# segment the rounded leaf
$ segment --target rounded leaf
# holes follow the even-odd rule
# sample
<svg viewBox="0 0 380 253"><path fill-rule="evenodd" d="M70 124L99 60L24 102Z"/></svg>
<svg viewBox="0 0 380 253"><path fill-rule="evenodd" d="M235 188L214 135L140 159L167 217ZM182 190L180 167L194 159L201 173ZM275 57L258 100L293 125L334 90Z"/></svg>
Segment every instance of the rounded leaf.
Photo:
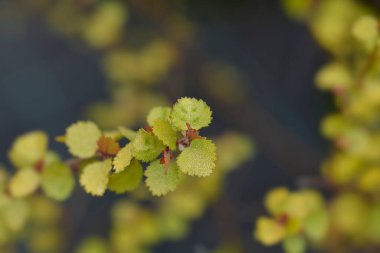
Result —
<svg viewBox="0 0 380 253"><path fill-rule="evenodd" d="M187 130L187 122L194 129L198 130L204 127L206 127L211 123L212 119L212 113L210 107L202 100L198 100L194 98L189 98L185 97L178 100L174 106L171 115L171 121L173 125L177 128L181 130Z"/></svg>
<svg viewBox="0 0 380 253"><path fill-rule="evenodd" d="M358 188L363 191L368 193L375 192L380 190L380 168L378 167L371 167L364 171L360 176L358 180Z"/></svg>
<svg viewBox="0 0 380 253"><path fill-rule="evenodd" d="M355 38L359 41L369 50L371 50L375 44L379 34L379 27L378 22L376 18L371 16L363 16L356 21L353 26L352 33Z"/></svg>
<svg viewBox="0 0 380 253"><path fill-rule="evenodd" d="M146 180L146 184L154 196L160 196L165 195L169 192L174 191L178 183L180 178L178 169L175 163L170 163L169 168L167 174L165 174L165 168L163 164L160 164L160 161L155 161L150 164L145 172Z"/></svg>
<svg viewBox="0 0 380 253"><path fill-rule="evenodd" d="M153 127L153 133L167 146L172 150L176 150L177 138L177 134L175 130L172 127L168 120L164 119L158 119L154 122Z"/></svg>
<svg viewBox="0 0 380 253"><path fill-rule="evenodd" d="M69 197L73 190L75 185L75 181L70 168L66 165L62 163L56 163L44 168L42 174L42 188L46 195L57 200L64 200Z"/></svg>
<svg viewBox="0 0 380 253"><path fill-rule="evenodd" d="M147 119L148 124L152 127L157 119L168 120L170 119L171 108L169 107L154 107L149 113Z"/></svg>
<svg viewBox="0 0 380 253"><path fill-rule="evenodd" d="M303 253L306 251L307 245L305 238L304 238L301 236L290 236L285 239L283 245L284 251L287 253Z"/></svg>
<svg viewBox="0 0 380 253"><path fill-rule="evenodd" d="M368 229L367 224L367 220L369 213L368 205L361 195L356 194L352 193L343 193L337 197L331 202L330 211L330 217L331 225L333 225L337 232L341 232L348 235L356 235L365 231Z"/></svg>
<svg viewBox="0 0 380 253"><path fill-rule="evenodd" d="M147 162L151 161L157 158L158 155L163 151L165 147L161 141L154 135L151 133L146 132L145 130L141 129L138 133L136 137L133 141L132 144L133 154L137 159L142 161Z"/></svg>
<svg viewBox="0 0 380 253"><path fill-rule="evenodd" d="M100 130L96 124L92 122L86 121L87 122L81 121L70 125L66 130L65 142L68 147L71 154L80 158L89 158L95 155L98 147L97 143L100 138L102 134Z"/></svg>
<svg viewBox="0 0 380 253"><path fill-rule="evenodd" d="M264 217L259 217L256 224L255 234L255 238L263 244L267 246L270 246L278 243L282 240L283 240L285 235L285 231L284 227L279 224L276 220L270 218Z"/></svg>
<svg viewBox="0 0 380 253"><path fill-rule="evenodd" d="M30 215L30 208L26 202L26 201L22 199L17 199L19 200L13 200L6 204L8 205L3 206L0 212L0 216L2 217L2 221L3 221L6 228L14 232L19 231L24 228L24 227L28 221L28 219Z"/></svg>
<svg viewBox="0 0 380 253"><path fill-rule="evenodd" d="M346 117L345 117L341 114L336 113L328 115L322 120L321 128L321 131L324 136L331 139L339 137L345 131L350 128L350 124Z"/></svg>
<svg viewBox="0 0 380 253"><path fill-rule="evenodd" d="M281 215L284 211L285 204L288 199L290 194L287 188L283 187L279 187L272 190L268 193L267 194L265 198L265 205L268 211L273 215L278 216L276 215Z"/></svg>
<svg viewBox="0 0 380 253"><path fill-rule="evenodd" d="M30 168L26 168L17 172L11 179L9 184L9 188L10 194L14 197L18 198L25 197L31 194L36 191L40 184L40 175L34 169Z"/></svg>
<svg viewBox="0 0 380 253"><path fill-rule="evenodd" d="M19 168L34 166L36 162L37 162L43 158L46 152L48 144L48 137L44 132L40 131L32 131L34 132L27 133L18 137L14 142L9 153L9 158L13 165Z"/></svg>
<svg viewBox="0 0 380 253"><path fill-rule="evenodd" d="M318 87L322 90L331 90L335 88L339 88L344 89L348 88L351 84L352 80L352 77L348 68L343 64L339 62L336 62L328 64L319 70L316 76L315 81Z"/></svg>
<svg viewBox="0 0 380 253"><path fill-rule="evenodd" d="M135 189L139 186L143 176L143 169L140 163L136 160L135 160L131 162L129 166L125 168L122 172L115 174L111 175L109 178L108 189L118 194L121 194Z"/></svg>
<svg viewBox="0 0 380 253"><path fill-rule="evenodd" d="M177 165L178 163L179 169L184 173L193 176L205 177L211 174L215 167L216 155L216 148L213 142L209 140L205 139L197 139L192 141L191 145L182 152L179 156L177 160Z"/></svg>
<svg viewBox="0 0 380 253"><path fill-rule="evenodd" d="M83 170L80 177L80 183L84 188L86 192L94 196L101 196L105 193L109 180L109 173L112 167L111 160L104 160L106 161L96 162L92 163L86 166Z"/></svg>
<svg viewBox="0 0 380 253"><path fill-rule="evenodd" d="M325 209L321 208L322 209L316 210L310 214L307 218L304 223L304 229L305 235L306 235L313 241L319 243L317 242L322 242L327 234L329 226L329 222L328 215L327 211Z"/></svg>
<svg viewBox="0 0 380 253"><path fill-rule="evenodd" d="M113 161L113 164L115 172L118 173L122 171L128 166L129 166L133 157L132 150L132 145L130 144L128 144L120 150L115 157Z"/></svg>

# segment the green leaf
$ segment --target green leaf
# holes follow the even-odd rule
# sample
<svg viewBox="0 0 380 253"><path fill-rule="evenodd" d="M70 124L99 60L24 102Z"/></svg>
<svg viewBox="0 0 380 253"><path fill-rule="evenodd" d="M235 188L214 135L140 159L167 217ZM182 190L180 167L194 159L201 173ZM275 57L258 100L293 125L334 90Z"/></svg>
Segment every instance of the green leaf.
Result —
<svg viewBox="0 0 380 253"><path fill-rule="evenodd" d="M180 178L178 168L175 163L170 163L168 172L165 175L165 169L163 164L159 164L161 163L158 159L150 164L145 172L146 180L146 184L154 196L160 196L165 195L169 192L174 191L178 183Z"/></svg>
<svg viewBox="0 0 380 253"><path fill-rule="evenodd" d="M368 235L371 239L373 241L378 244L379 242L380 244L380 204L377 203L372 207L371 208L369 216L368 229L367 231Z"/></svg>
<svg viewBox="0 0 380 253"><path fill-rule="evenodd" d="M335 231L349 235L356 235L363 232L368 231L368 226L367 224L370 211L368 207L368 203L366 199L364 199L364 195L362 195L350 192L342 193L335 198L330 201L329 212L330 224L334 227Z"/></svg>
<svg viewBox="0 0 380 253"><path fill-rule="evenodd" d="M45 167L42 173L42 188L46 195L57 200L61 201L67 199L73 191L75 185L75 181L70 168L66 165L62 163L56 163L49 166Z"/></svg>
<svg viewBox="0 0 380 253"><path fill-rule="evenodd" d="M26 197L36 191L40 184L40 175L32 168L27 168L17 172L11 179L9 185L9 190L11 195L16 198Z"/></svg>
<svg viewBox="0 0 380 253"><path fill-rule="evenodd" d="M317 210L311 213L306 219L304 223L304 231L307 236L313 241L317 243L322 241L325 237L326 236L329 224L328 219L328 215L326 211L326 210L321 208L320 210Z"/></svg>
<svg viewBox="0 0 380 253"><path fill-rule="evenodd" d="M178 100L174 106L171 115L171 121L173 125L177 128L181 130L187 130L187 122L194 129L198 130L204 127L206 127L211 123L212 119L212 113L209 107L204 101L193 98L189 98L185 97Z"/></svg>
<svg viewBox="0 0 380 253"><path fill-rule="evenodd" d="M45 155L43 162L44 167L49 166L53 164L61 162L61 159L59 155L55 152L51 151L47 151L47 153Z"/></svg>
<svg viewBox="0 0 380 253"><path fill-rule="evenodd" d="M149 113L147 119L149 126L153 126L156 120L158 119L169 120L170 118L171 108L169 107L154 107Z"/></svg>
<svg viewBox="0 0 380 253"><path fill-rule="evenodd" d="M167 146L172 150L176 150L177 134L175 130L174 130L168 120L164 119L157 119L152 126L153 126L153 133Z"/></svg>
<svg viewBox="0 0 380 253"><path fill-rule="evenodd" d="M110 176L108 185L108 189L118 194L121 194L135 189L139 186L143 176L143 169L140 163L136 160L135 160L127 167L121 172Z"/></svg>
<svg viewBox="0 0 380 253"><path fill-rule="evenodd" d="M84 188L86 192L94 196L100 196L104 195L105 191L106 191L109 180L109 173L112 168L111 160L104 160L106 161L96 162L92 163L86 166L83 170L80 177L80 183Z"/></svg>
<svg viewBox="0 0 380 253"><path fill-rule="evenodd" d="M11 201L1 208L0 215L4 224L6 228L14 232L19 231L24 228L28 220L30 214L29 209L29 207L24 200L20 199L16 200Z"/></svg>
<svg viewBox="0 0 380 253"><path fill-rule="evenodd" d="M95 155L98 147L97 142L102 134L98 127L95 123L87 121L82 121L75 123L70 126L66 129L65 142L68 147L71 154L80 158L89 158Z"/></svg>
<svg viewBox="0 0 380 253"><path fill-rule="evenodd" d="M328 138L333 139L337 137L348 130L351 126L351 125L348 120L344 115L336 113L325 116L321 124L321 131L324 136Z"/></svg>
<svg viewBox="0 0 380 253"><path fill-rule="evenodd" d="M132 130L131 129L120 126L119 128L118 126L118 129L122 136L123 136L130 141L133 141L137 135L137 132Z"/></svg>
<svg viewBox="0 0 380 253"><path fill-rule="evenodd" d="M259 241L266 246L271 246L276 244L280 242L284 237L286 232L284 227L282 226L274 219L266 217L259 217L257 221L256 226L254 233L255 238Z"/></svg>
<svg viewBox="0 0 380 253"><path fill-rule="evenodd" d="M290 236L292 237L288 237L284 240L283 247L285 252L288 253L304 253L306 250L307 245L306 241L303 237L299 236Z"/></svg>
<svg viewBox="0 0 380 253"><path fill-rule="evenodd" d="M352 33L355 38L359 41L369 50L371 50L374 46L379 35L379 32L378 21L375 17L369 16L363 16L356 21L353 26Z"/></svg>
<svg viewBox="0 0 380 253"><path fill-rule="evenodd" d="M124 171L125 168L130 165L131 161L133 157L132 150L132 145L129 143L118 152L113 161L113 164L115 172L118 173Z"/></svg>
<svg viewBox="0 0 380 253"><path fill-rule="evenodd" d="M380 187L380 167L369 167L356 179L358 180L357 185L358 189L359 189L364 192L370 193L379 191Z"/></svg>
<svg viewBox="0 0 380 253"><path fill-rule="evenodd" d="M19 168L34 166L36 162L44 158L44 156L47 150L48 142L48 137L44 132L40 131L34 131L29 133L24 134L18 137L14 142L9 153L9 158L13 165Z"/></svg>
<svg viewBox="0 0 380 253"><path fill-rule="evenodd" d="M204 177L210 175L215 168L216 154L216 148L213 142L209 140L205 139L197 139L192 141L191 145L182 152L177 159L177 163L179 167L182 172L189 175L194 176Z"/></svg>
<svg viewBox="0 0 380 253"><path fill-rule="evenodd" d="M315 78L315 81L318 87L322 90L331 90L335 88L347 89L351 84L352 82L352 77L350 72L347 66L344 64L340 62L332 62L334 63L330 63L319 70Z"/></svg>
<svg viewBox="0 0 380 253"><path fill-rule="evenodd" d="M266 194L265 199L265 206L269 213L276 216L282 214L284 211L284 207L286 202L289 198L290 193L289 192L287 188L283 187L277 187Z"/></svg>
<svg viewBox="0 0 380 253"><path fill-rule="evenodd" d="M159 154L163 151L165 147L161 141L155 136L151 133L149 133L142 129L140 129L136 137L133 141L132 143L133 149L133 155L139 160L146 162L152 161L152 160L156 159Z"/></svg>

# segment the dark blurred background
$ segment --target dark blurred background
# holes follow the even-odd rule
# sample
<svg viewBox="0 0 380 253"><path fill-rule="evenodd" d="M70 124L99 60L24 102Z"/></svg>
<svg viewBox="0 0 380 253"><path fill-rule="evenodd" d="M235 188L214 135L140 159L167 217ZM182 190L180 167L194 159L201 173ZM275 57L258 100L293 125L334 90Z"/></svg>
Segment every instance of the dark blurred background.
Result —
<svg viewBox="0 0 380 253"><path fill-rule="evenodd" d="M236 223L237 230L248 252L279 252L278 248L264 248L251 238L255 217L263 212L262 201L265 192L274 186L283 185L297 187L296 176L317 174L320 162L328 151L327 145L319 133L319 121L331 108L330 97L316 90L313 83L313 77L318 67L326 61L327 57L314 41L304 24L289 20L283 13L279 1L260 0L206 1L196 0L190 2L187 14L200 30L197 45L189 55L186 64L185 74L187 79L184 95L204 97L213 108L215 115L215 123L211 134L215 135L229 128L246 133L254 139L258 151L255 159L233 173L228 180L228 185L221 203L230 207L229 212ZM0 153L1 161L7 162L7 152L14 138L24 132L36 129L46 130L52 137L64 133L65 127L75 121L83 118L83 109L91 102L108 98L103 75L99 68L97 52L72 47L68 41L52 32L42 19L34 17L25 23L8 15L0 15ZM205 58L213 58L230 62L246 73L249 79L246 99L232 106L223 104L209 96L193 73L197 73L198 62ZM160 245L155 252L206 252L207 248L217 245L217 241L203 236L208 233L215 233L215 223L211 210L203 218L195 223L190 237L180 242ZM81 222L82 228L77 231L78 240L90 232L106 233L107 220L94 224L94 216L87 210L88 214ZM107 206L111 200L106 198L101 200L88 197L92 208L97 208L106 218ZM52 141L51 147L67 156L66 150Z"/></svg>

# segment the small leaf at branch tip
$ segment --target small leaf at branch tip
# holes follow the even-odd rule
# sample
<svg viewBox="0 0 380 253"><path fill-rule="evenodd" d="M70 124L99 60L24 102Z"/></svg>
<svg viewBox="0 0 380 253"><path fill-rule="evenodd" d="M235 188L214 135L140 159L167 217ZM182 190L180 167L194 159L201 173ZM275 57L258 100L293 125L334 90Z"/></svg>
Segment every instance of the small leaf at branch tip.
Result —
<svg viewBox="0 0 380 253"><path fill-rule="evenodd" d="M191 127L196 130L209 126L212 120L212 112L210 108L203 100L199 100L192 98L186 97L179 99L173 107L170 118L173 125L180 130L188 130L187 124L190 124Z"/></svg>
<svg viewBox="0 0 380 253"><path fill-rule="evenodd" d="M65 142L68 147L71 154L80 158L89 158L95 155L98 147L97 143L102 135L101 131L95 123L88 121L80 121L73 124L66 129L66 138Z"/></svg>
<svg viewBox="0 0 380 253"><path fill-rule="evenodd" d="M148 115L147 120L148 124L151 126L153 126L156 120L159 119L164 120L168 120L169 122L170 118L171 108L169 107L155 107L153 108L152 108Z"/></svg>
<svg viewBox="0 0 380 253"><path fill-rule="evenodd" d="M42 131L33 131L24 134L20 136L16 139L12 145L11 149L9 152L9 158L13 165L18 168L22 168L32 166L34 166L39 160L43 159L47 151L48 143L48 137L46 133Z"/></svg>

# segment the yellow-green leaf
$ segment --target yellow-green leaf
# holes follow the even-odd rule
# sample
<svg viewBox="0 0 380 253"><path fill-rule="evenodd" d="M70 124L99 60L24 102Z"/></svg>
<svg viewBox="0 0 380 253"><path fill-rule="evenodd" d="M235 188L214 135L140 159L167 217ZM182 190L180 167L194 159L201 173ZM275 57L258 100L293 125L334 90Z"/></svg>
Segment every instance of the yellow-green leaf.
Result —
<svg viewBox="0 0 380 253"><path fill-rule="evenodd" d="M212 113L210 107L202 100L198 100L194 98L189 98L185 97L178 100L174 106L171 115L171 121L173 125L177 128L181 130L187 130L187 122L194 129L198 130L204 127L206 127L211 123L212 119Z"/></svg>
<svg viewBox="0 0 380 253"><path fill-rule="evenodd" d="M13 165L19 168L34 166L36 162L44 158L44 156L47 150L48 142L48 137L44 132L40 131L32 131L34 132L27 133L18 137L14 142L9 153L9 157Z"/></svg>
<svg viewBox="0 0 380 253"><path fill-rule="evenodd" d="M66 129L66 133L65 142L68 147L71 154L80 158L89 158L95 155L98 147L97 143L100 138L102 134L98 127L95 123L87 121L82 121L75 123L70 126Z"/></svg>
<svg viewBox="0 0 380 253"><path fill-rule="evenodd" d="M147 119L149 126L153 126L155 122L157 119L168 120L170 119L171 108L169 107L154 107L149 113Z"/></svg>
<svg viewBox="0 0 380 253"><path fill-rule="evenodd" d="M366 171L361 174L358 180L358 188L363 191L368 193L375 192L380 190L380 167L371 167L367 169L366 170Z"/></svg>
<svg viewBox="0 0 380 253"><path fill-rule="evenodd" d="M152 160L156 159L159 154L163 151L165 147L161 141L154 135L151 133L146 132L145 130L141 129L138 133L136 137L133 141L132 143L133 155L139 160L146 162L152 161Z"/></svg>
<svg viewBox="0 0 380 253"><path fill-rule="evenodd" d="M193 176L205 177L211 174L215 167L216 155L216 148L213 142L209 140L205 139L197 139L192 141L191 145L182 152L179 156L177 160L177 165L178 163L179 169L184 173Z"/></svg>
<svg viewBox="0 0 380 253"><path fill-rule="evenodd" d="M263 244L267 246L275 245L276 244L283 240L285 235L285 231L284 227L279 224L276 220L270 218L264 217L259 217L256 224L256 228L254 234L255 238Z"/></svg>
<svg viewBox="0 0 380 253"><path fill-rule="evenodd" d="M372 241L376 243L380 243L380 204L378 203L371 207L371 208L369 216L368 229L367 231L368 235Z"/></svg>
<svg viewBox="0 0 380 253"><path fill-rule="evenodd" d="M14 232L19 231L24 228L25 225L28 220L30 213L29 208L25 201L26 200L19 199L17 200L12 200L0 209L0 217L1 217L4 224L8 229Z"/></svg>
<svg viewBox="0 0 380 253"><path fill-rule="evenodd" d="M347 89L351 84L352 80L352 77L348 69L344 64L339 62L334 62L336 63L331 63L325 66L317 72L316 79L315 81L318 87L323 90L331 90L335 88Z"/></svg>
<svg viewBox="0 0 380 253"><path fill-rule="evenodd" d="M317 243L322 242L325 237L327 234L328 229L329 225L328 215L326 209L321 208L321 209L313 211L311 214L310 213L304 223L304 231L307 236L313 241Z"/></svg>
<svg viewBox="0 0 380 253"><path fill-rule="evenodd" d="M137 160L133 160L135 161L132 161L128 167L127 167L121 172L110 176L108 185L108 189L118 194L121 194L136 189L139 185L142 179L143 175L143 170L141 165Z"/></svg>
<svg viewBox="0 0 380 253"><path fill-rule="evenodd" d="M118 173L122 171L128 166L129 166L133 157L132 150L132 145L130 144L128 144L120 150L117 154L113 161L113 164L115 172Z"/></svg>
<svg viewBox="0 0 380 253"><path fill-rule="evenodd" d="M25 197L31 194L36 191L40 184L40 175L34 169L30 168L26 168L17 172L11 179L9 184L9 188L10 194L14 197L18 198Z"/></svg>
<svg viewBox="0 0 380 253"><path fill-rule="evenodd" d="M163 164L160 164L160 161L155 161L150 164L145 172L146 180L146 184L154 196L160 196L165 195L169 192L174 191L177 186L180 177L178 169L175 163L170 163L169 168L167 174L165 174L165 168Z"/></svg>
<svg viewBox="0 0 380 253"><path fill-rule="evenodd" d="M80 179L80 183L84 188L86 192L94 196L100 196L104 195L105 191L106 191L109 180L109 173L112 168L111 160L104 160L106 161L95 162L88 165L84 168L81 174Z"/></svg>
<svg viewBox="0 0 380 253"><path fill-rule="evenodd" d="M176 150L177 134L175 130L174 130L168 120L164 119L157 119L153 124L153 133L167 146L172 150Z"/></svg>
<svg viewBox="0 0 380 253"><path fill-rule="evenodd" d="M366 49L371 50L375 44L377 39L379 35L379 24L378 20L374 17L370 16L363 16L356 21L353 26L352 33L354 37L364 45Z"/></svg>
<svg viewBox="0 0 380 253"><path fill-rule="evenodd" d="M276 215L281 215L284 211L284 207L286 202L289 197L290 194L287 188L283 187L279 187L272 190L266 195L265 200L265 205L268 211L273 215L278 216Z"/></svg>
<svg viewBox="0 0 380 253"><path fill-rule="evenodd" d="M45 167L42 173L42 188L46 195L57 200L63 200L69 197L73 190L75 185L75 181L70 168L66 165L62 163L56 163L49 166Z"/></svg>
<svg viewBox="0 0 380 253"><path fill-rule="evenodd" d="M301 236L292 236L288 237L284 240L283 247L286 253L304 253L306 250L307 244L305 239Z"/></svg>

